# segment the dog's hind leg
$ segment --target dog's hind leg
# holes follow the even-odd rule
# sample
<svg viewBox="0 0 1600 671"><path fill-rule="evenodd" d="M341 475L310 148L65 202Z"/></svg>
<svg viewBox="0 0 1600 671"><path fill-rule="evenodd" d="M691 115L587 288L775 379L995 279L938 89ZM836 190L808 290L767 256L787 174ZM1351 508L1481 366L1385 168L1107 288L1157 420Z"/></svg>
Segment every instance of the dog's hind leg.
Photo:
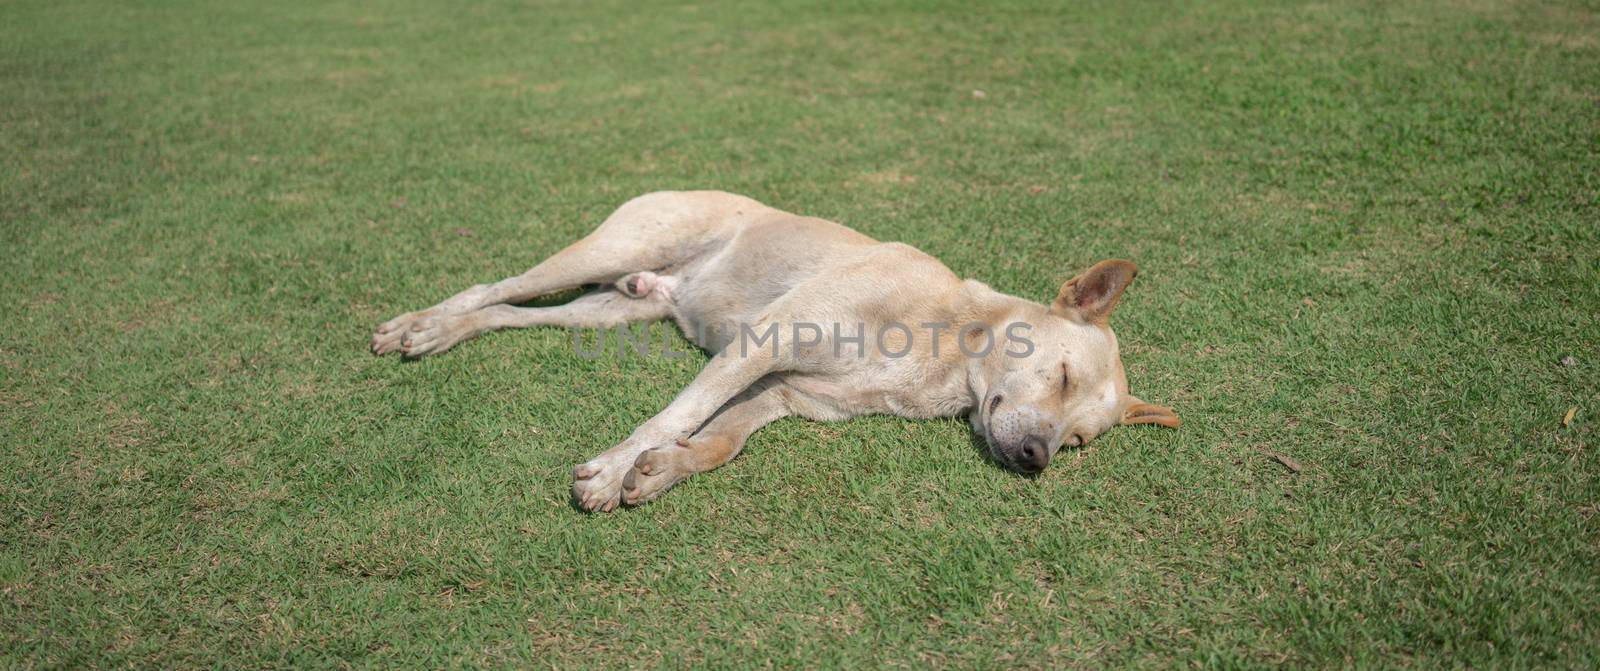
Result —
<svg viewBox="0 0 1600 671"><path fill-rule="evenodd" d="M690 476L717 468L736 456L753 433L769 423L788 415L790 411L784 399L781 383L768 378L764 379L729 402L694 435L673 445L653 448L640 454L623 480L622 501L629 505L636 505L654 498Z"/></svg>
<svg viewBox="0 0 1600 671"><path fill-rule="evenodd" d="M659 320L670 316L670 305L663 297L650 295L640 298L631 298L617 290L607 288L586 294L566 304L550 307L524 308L507 305L495 305L464 313L435 315L418 320L403 335L399 346L405 357L417 357L441 353L460 342L493 330L539 326L603 329L634 322Z"/></svg>
<svg viewBox="0 0 1600 671"><path fill-rule="evenodd" d="M557 291L593 284L611 284L628 274L679 266L720 246L739 225L737 215L765 207L752 200L728 194L709 192L660 192L638 197L621 206L592 233L520 275L489 284L476 285L428 309L404 314L377 326L369 343L373 353L380 355L402 349L406 334L415 329L426 330L425 320L439 316L465 314L496 304L524 302Z"/></svg>

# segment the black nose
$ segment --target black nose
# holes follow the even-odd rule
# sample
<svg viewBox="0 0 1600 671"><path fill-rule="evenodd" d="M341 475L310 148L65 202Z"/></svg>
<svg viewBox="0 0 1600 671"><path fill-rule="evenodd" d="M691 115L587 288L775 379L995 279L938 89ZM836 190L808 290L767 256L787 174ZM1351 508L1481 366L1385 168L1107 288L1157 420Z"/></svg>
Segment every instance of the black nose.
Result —
<svg viewBox="0 0 1600 671"><path fill-rule="evenodd" d="M1025 470L1032 472L1041 471L1049 464L1050 454L1044 440L1036 436L1029 436L1023 443L1021 450L1022 461L1019 465Z"/></svg>

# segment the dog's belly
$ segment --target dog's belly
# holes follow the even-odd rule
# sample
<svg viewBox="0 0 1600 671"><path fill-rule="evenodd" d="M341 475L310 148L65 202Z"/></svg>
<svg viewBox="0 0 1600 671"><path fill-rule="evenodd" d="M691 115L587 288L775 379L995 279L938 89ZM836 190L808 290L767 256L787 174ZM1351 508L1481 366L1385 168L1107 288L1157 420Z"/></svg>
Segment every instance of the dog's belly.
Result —
<svg viewBox="0 0 1600 671"><path fill-rule="evenodd" d="M691 342L715 354L727 349L784 351L788 405L794 413L816 420L840 420L866 414L891 414L918 419L960 414L972 401L959 366L918 353L904 358L877 355L842 357L832 354L834 333L878 332L884 321L948 321L949 315L936 312L880 312L895 301L936 305L940 296L959 287L960 280L936 260L902 244L878 242L832 222L769 211L747 222L724 244L676 267L655 271L653 277L670 290L664 293L673 319ZM795 351L804 327L811 329L805 336L822 340L808 356ZM892 266L897 277L885 278L877 274ZM644 284L623 288L631 294L640 292ZM906 277L925 279L907 287ZM856 348L867 348L865 341L857 341ZM914 295L927 292L919 302Z"/></svg>
<svg viewBox="0 0 1600 671"><path fill-rule="evenodd" d="M807 383L795 378L787 378L784 396L785 402L790 411L797 415L816 421L841 421L864 414L870 414L877 412L868 407L875 404L863 404L844 393L843 388L827 383Z"/></svg>
<svg viewBox="0 0 1600 671"><path fill-rule="evenodd" d="M796 287L880 243L843 226L819 219L805 218L779 212L766 214L744 226L727 244L672 271L672 317L691 341L714 354L737 340L744 326L754 328L769 305Z"/></svg>
<svg viewBox="0 0 1600 671"><path fill-rule="evenodd" d="M730 309L719 310L713 309L704 309L708 306L691 303L687 305L680 302L671 306L672 318L687 340L714 355L738 340L740 323L748 324L749 321L733 316L737 312Z"/></svg>

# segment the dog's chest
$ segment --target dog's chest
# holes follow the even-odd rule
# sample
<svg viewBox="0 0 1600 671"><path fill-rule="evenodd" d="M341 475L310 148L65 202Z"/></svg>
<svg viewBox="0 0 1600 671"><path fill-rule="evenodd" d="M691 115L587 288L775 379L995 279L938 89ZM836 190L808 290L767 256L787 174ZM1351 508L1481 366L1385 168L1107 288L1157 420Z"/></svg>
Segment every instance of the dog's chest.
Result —
<svg viewBox="0 0 1600 671"><path fill-rule="evenodd" d="M941 371L923 371L914 375L896 375L894 369L858 369L841 374L822 375L796 372L787 374L782 378L789 391L787 395L791 411L813 420L834 421L867 414L891 414L912 418L928 418L958 415L966 411L970 405L970 394L963 385Z"/></svg>

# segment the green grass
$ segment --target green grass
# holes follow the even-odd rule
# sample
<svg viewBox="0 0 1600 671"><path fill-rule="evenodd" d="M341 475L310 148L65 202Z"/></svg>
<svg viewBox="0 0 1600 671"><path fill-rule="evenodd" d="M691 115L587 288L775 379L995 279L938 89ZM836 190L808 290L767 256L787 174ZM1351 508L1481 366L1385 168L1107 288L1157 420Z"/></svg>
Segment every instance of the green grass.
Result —
<svg viewBox="0 0 1600 671"><path fill-rule="evenodd" d="M0 481L0 666L314 667L354 665L600 667L705 664L717 666L1600 666L1600 27L1593 2L1466 2L942 3L731 5L589 2L78 3L14 0L0 7ZM738 460L641 508L591 517L568 503L570 467L618 442L687 383L705 359L580 359L559 330L498 333L414 364L365 352L370 326L476 283L515 274L582 235L626 198L654 189L720 188L913 244L1001 290L1045 300L1069 275L1106 256L1134 259L1143 270L1115 317L1135 393L1181 412L1183 429L1118 428L1031 480L988 465L963 422L871 418L829 425L787 419L760 432Z"/></svg>

